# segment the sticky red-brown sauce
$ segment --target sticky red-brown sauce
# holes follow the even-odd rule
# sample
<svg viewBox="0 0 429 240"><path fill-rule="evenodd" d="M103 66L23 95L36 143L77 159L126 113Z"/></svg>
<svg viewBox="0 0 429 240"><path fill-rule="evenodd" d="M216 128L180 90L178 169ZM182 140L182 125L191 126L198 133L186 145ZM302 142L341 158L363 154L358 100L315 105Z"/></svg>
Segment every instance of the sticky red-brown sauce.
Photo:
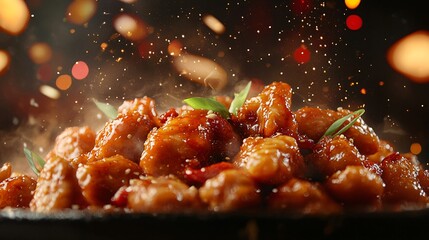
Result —
<svg viewBox="0 0 429 240"><path fill-rule="evenodd" d="M155 101L148 97L127 100L119 107L116 119L109 120L98 133L86 126L71 126L59 134L51 150L45 157L46 162L38 177L14 173L8 162L0 170L0 208L25 208L37 212L48 212L69 209L111 209L151 213L255 211L291 212L303 214L332 214L356 210L363 211L395 211L412 208L426 208L429 202L429 173L415 156L409 153L399 153L387 139L380 139L373 129L366 124L362 116L343 134L336 136L323 136L329 126L338 119L352 113L352 109L325 109L307 106L293 110L291 86L283 82L275 82L268 85L256 96L248 98L235 115L226 119L216 112L188 107L172 108L162 113L157 112ZM220 102L228 108L232 98L217 96Z"/></svg>

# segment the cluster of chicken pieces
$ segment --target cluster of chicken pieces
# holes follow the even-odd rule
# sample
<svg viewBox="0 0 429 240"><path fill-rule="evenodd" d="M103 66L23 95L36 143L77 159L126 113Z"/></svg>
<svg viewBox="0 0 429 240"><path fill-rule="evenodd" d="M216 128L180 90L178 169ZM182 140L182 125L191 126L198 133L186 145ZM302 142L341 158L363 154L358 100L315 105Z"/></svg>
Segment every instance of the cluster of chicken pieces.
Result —
<svg viewBox="0 0 429 240"><path fill-rule="evenodd" d="M155 213L215 211L214 212L269 210L309 214L328 214L357 209L371 211L414 209L426 207L429 202L429 173L415 155L397 152L388 141L380 139L361 117L344 133L336 136L323 136L327 129L337 120L353 112L339 107L334 110L308 106L292 111L292 86L283 82L272 82L254 97L249 97L236 113L227 119L212 110L196 109L186 106L171 109L161 114L157 113L154 100L148 97L124 101L118 109L117 118L108 121L100 131L95 132L88 127L69 127L57 136L54 146L45 158L45 164L38 177L13 173L10 163L4 164L0 171L0 208L27 208L32 211L47 212L69 209L84 210L124 210L128 212L142 212ZM218 100L228 108L231 98L220 96Z"/></svg>

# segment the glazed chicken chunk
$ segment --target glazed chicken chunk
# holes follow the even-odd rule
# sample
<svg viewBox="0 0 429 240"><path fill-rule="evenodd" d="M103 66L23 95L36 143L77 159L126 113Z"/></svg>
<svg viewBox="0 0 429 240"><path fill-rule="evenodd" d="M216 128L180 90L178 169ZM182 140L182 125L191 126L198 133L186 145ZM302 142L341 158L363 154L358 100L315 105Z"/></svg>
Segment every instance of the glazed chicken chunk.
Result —
<svg viewBox="0 0 429 240"><path fill-rule="evenodd" d="M204 167L226 159L230 159L238 152L241 140L228 121L217 114L204 110L189 110L183 112L178 116L167 121L164 125L150 133L145 144L145 148L140 161L140 165L146 174L154 176L170 175L174 175L180 179L186 181L185 173L186 167L191 166L197 168Z"/></svg>

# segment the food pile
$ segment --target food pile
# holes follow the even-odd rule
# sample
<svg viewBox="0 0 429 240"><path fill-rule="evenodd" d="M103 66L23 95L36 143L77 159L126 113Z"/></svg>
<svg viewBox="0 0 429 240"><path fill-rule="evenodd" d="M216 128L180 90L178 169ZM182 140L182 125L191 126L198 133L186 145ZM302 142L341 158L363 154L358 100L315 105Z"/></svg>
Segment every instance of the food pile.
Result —
<svg viewBox="0 0 429 240"><path fill-rule="evenodd" d="M292 91L289 84L282 82L273 82L252 98L247 96L250 85L233 99L226 96L187 99L182 107L158 113L153 99L146 97L125 101L117 110L117 117L106 122L103 128L97 132L85 126L69 127L59 134L52 149L42 160L43 167L36 169L37 177L14 173L10 163L4 164L0 171L0 208L25 208L37 212L49 212L70 209L156 213L262 211L308 214L331 214L357 210L362 211L393 211L426 208L429 202L429 172L415 156L409 153L400 153L386 140L380 139L371 127L362 120L363 109L356 111L340 108L334 110L308 106L292 110ZM33 168L37 162L27 148L27 155Z"/></svg>

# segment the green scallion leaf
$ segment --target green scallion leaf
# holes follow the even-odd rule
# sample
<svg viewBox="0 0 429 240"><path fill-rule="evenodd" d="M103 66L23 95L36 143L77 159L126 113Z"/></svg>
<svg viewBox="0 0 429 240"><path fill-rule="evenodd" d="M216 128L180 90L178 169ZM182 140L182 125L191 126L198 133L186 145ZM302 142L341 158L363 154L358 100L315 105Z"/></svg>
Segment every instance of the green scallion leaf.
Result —
<svg viewBox="0 0 429 240"><path fill-rule="evenodd" d="M23 150L32 171L37 175L39 175L45 164L45 162L42 157L39 156L39 155L25 147L24 148Z"/></svg>
<svg viewBox="0 0 429 240"><path fill-rule="evenodd" d="M243 90L238 93L236 93L235 92L233 101L231 103L229 110L230 113L236 115L238 110L244 103L247 97L251 87L251 83L249 80L249 82Z"/></svg>
<svg viewBox="0 0 429 240"><path fill-rule="evenodd" d="M360 109L343 117L337 120L328 128L323 136L330 136L334 137L339 135L343 133L349 129L364 113L365 111L364 109ZM340 129L340 127L351 117L353 117L353 119L345 126Z"/></svg>
<svg viewBox="0 0 429 240"><path fill-rule="evenodd" d="M96 105L100 111L101 111L110 119L115 119L117 117L118 113L116 108L111 105L110 104L101 102L95 99L93 99L93 101Z"/></svg>
<svg viewBox="0 0 429 240"><path fill-rule="evenodd" d="M211 110L218 113L223 117L227 119L230 117L230 113L229 113L227 108L224 105L212 98L195 97L189 98L188 98L183 101L190 106L195 109L200 109Z"/></svg>

